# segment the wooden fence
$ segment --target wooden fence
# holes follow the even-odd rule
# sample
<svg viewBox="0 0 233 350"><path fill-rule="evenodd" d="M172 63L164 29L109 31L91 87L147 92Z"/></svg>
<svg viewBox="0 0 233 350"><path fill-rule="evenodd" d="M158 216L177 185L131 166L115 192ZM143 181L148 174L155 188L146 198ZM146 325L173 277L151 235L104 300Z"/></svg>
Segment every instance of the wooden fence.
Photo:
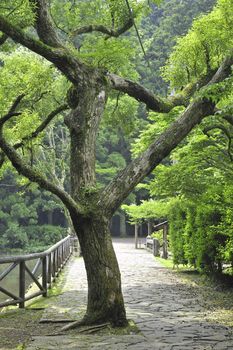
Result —
<svg viewBox="0 0 233 350"><path fill-rule="evenodd" d="M162 254L162 258L167 259L168 259L168 241L167 237L168 233L168 221L164 221L164 222L158 224L154 226L154 231L158 231L162 229L163 229L163 235ZM149 236L147 236L146 241L146 248L152 252L154 256L159 256L160 254L160 245L158 239L152 238Z"/></svg>
<svg viewBox="0 0 233 350"><path fill-rule="evenodd" d="M61 270L62 269L72 253L73 249L73 240L69 235L44 252L30 254L17 256L7 256L0 259L0 265L4 264L8 265L0 275L0 283L14 270L18 267L18 295L4 288L0 284L0 291L8 297L8 300L0 303L0 307L11 305L19 305L19 308L25 308L25 302L36 297L41 295L46 297L47 295L48 288L51 288L52 283L58 275ZM39 290L31 294L27 293L26 283L26 273L32 281L32 282L36 284ZM35 261L34 269L30 269L27 265L28 261ZM39 267L42 273L38 276Z"/></svg>

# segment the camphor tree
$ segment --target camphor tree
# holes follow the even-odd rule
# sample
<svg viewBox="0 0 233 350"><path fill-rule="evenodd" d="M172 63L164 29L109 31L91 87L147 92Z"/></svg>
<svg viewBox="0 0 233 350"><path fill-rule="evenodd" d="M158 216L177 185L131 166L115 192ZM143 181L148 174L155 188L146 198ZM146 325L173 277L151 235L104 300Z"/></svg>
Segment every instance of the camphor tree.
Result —
<svg viewBox="0 0 233 350"><path fill-rule="evenodd" d="M3 42L9 38L47 60L61 72L71 84L66 98L69 110L64 120L70 134L70 174L71 190L69 194L44 176L34 164L24 158L19 145L13 143L7 138L6 127L13 120L20 123L21 108L25 97L20 94L11 105L10 109L0 120L0 147L17 171L26 178L60 198L69 212L80 243L87 273L88 285L88 302L86 314L82 322L86 324L90 324L108 321L115 325L126 325L127 321L121 287L120 271L112 245L109 224L112 215L137 184L151 172L186 136L202 119L215 113L218 102L216 90L223 91L225 80L229 78L233 61L233 55L230 46L230 38L223 48L218 47L215 52L208 46L209 40L204 41L204 31L216 24L217 19L212 18L206 23L200 38L193 38L193 50L204 52L202 68L199 61L194 68L199 71L193 72L188 65L192 66L190 50L183 55L181 67L170 65L170 69L176 68L180 78L182 68L186 74L185 87L180 88L177 93L166 99L157 96L137 83L111 72L109 68L109 57L101 57L101 50L112 41L117 45L117 38L134 26L135 17L143 7L148 6L148 1L127 1L121 0L111 1L71 1L25 0L19 3L24 4L24 11L21 15L17 8L14 19L9 13L9 1L3 1L0 19L0 28ZM177 106L184 106L183 111L161 134L156 136L147 149L131 162L104 188L99 189L96 185L95 166L95 148L99 125L109 94L114 90L124 93L146 105L152 111L167 113ZM58 114L58 109L44 119L35 132L28 135L28 139L33 138L43 131L52 117ZM224 14L231 8L232 0L220 0L217 10ZM232 28L232 15L229 11L220 27L227 32L227 28ZM111 59L122 65L122 75L127 75L124 69L124 59L120 60L110 47ZM15 20L19 16L33 18L25 26L25 21ZM91 50L95 50L95 59L91 59ZM90 35L92 39L86 44L85 37ZM188 58L187 67L184 60L185 54ZM68 107L60 106L61 111ZM125 50L119 44L118 49Z"/></svg>

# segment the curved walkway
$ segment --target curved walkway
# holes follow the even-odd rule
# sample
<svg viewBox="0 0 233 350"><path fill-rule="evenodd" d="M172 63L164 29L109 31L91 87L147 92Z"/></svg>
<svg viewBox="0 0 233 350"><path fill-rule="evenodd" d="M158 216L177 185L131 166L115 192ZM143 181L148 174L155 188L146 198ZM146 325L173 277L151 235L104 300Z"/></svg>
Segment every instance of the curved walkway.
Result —
<svg viewBox="0 0 233 350"><path fill-rule="evenodd" d="M142 350L211 350L233 350L233 329L208 321L206 311L203 306L203 297L197 288L186 284L175 274L162 267L156 262L151 254L144 250L134 250L133 240L122 240L114 241L115 248L122 273L122 282L128 318L134 320L141 332L137 334L119 336L115 335L77 334L74 329L67 334L52 336L36 336L26 350L50 350L54 349L81 350L85 349L118 350L129 349ZM85 309L87 287L84 268L82 259L75 259L68 264L66 281L63 287L63 293L56 299L56 303L45 310L43 317L48 319L65 318L77 318L83 314Z"/></svg>

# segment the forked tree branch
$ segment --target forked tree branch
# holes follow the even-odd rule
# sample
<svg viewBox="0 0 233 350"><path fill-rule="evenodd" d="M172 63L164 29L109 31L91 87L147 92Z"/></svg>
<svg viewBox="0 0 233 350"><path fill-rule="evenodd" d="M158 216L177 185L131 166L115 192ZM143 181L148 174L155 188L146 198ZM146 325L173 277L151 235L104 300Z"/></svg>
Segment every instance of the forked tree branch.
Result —
<svg viewBox="0 0 233 350"><path fill-rule="evenodd" d="M214 103L204 98L196 98L186 109L178 119L174 122L152 143L150 147L137 158L131 162L109 183L101 193L101 199L99 200L99 204L105 211L107 215L112 215L122 202L142 179L146 176L181 142L196 125L202 121L202 119L214 113L215 107ZM231 74L231 67L233 63L233 52L231 56L227 57L209 82L208 85L221 82Z"/></svg>
<svg viewBox="0 0 233 350"><path fill-rule="evenodd" d="M24 95L20 95L13 103L10 109L8 114L4 115L0 120L0 147L5 155L6 155L12 164L19 173L27 178L31 181L36 183L42 188L49 191L57 196L64 204L68 208L70 212L75 212L78 214L82 212L82 208L75 202L69 194L55 185L51 182L46 179L40 172L31 166L26 162L24 160L17 152L14 146L10 145L6 140L3 133L3 127L7 121L11 119L18 112L14 112L17 107L22 99ZM1 159L0 161L4 162L4 156L0 155Z"/></svg>
<svg viewBox="0 0 233 350"><path fill-rule="evenodd" d="M1 15L0 18L0 30L10 37L16 42L20 43L27 48L43 57L54 64L72 83L77 84L80 80L80 73L84 73L82 72L85 71L85 66L75 58L72 55L67 48L54 48L34 38L28 34L24 32L21 28L13 24Z"/></svg>
<svg viewBox="0 0 233 350"><path fill-rule="evenodd" d="M55 110L50 113L42 122L37 128L35 131L34 131L29 135L23 138L22 141L21 141L17 143L13 146L15 150L16 150L23 146L25 142L33 139L37 137L40 133L44 131L45 127L46 128L56 115L69 108L68 107L68 106L64 104L65 105L60 106ZM3 124L12 117L15 116L20 115L20 113L16 113L15 111L15 114L11 114L11 115L8 114L6 115L10 117L4 118L5 116L0 119L0 126L2 120L2 124ZM2 167L5 161L5 156L3 152L1 153L0 154L0 168Z"/></svg>
<svg viewBox="0 0 233 350"><path fill-rule="evenodd" d="M70 211L79 214L83 212L82 208L75 202L69 194L60 188L49 181L37 170L31 166L27 164L17 152L14 147L9 144L4 137L2 127L1 125L0 130L0 146L2 150L11 162L14 167L19 173L27 178L32 182L36 183L42 188L52 193L58 197Z"/></svg>
<svg viewBox="0 0 233 350"><path fill-rule="evenodd" d="M49 46L42 43L41 41L37 40L28 34L23 31L20 27L13 24L3 16L0 15L0 30L13 39L14 41L19 43L26 47L32 51L44 57L50 61L52 62L62 56L60 50L58 55L58 51L54 50L50 47Z"/></svg>
<svg viewBox="0 0 233 350"><path fill-rule="evenodd" d="M53 23L52 17L51 17L47 0L30 0L31 3L35 6L36 16L36 28L39 38L46 44L53 47L63 47L62 43L54 26Z"/></svg>

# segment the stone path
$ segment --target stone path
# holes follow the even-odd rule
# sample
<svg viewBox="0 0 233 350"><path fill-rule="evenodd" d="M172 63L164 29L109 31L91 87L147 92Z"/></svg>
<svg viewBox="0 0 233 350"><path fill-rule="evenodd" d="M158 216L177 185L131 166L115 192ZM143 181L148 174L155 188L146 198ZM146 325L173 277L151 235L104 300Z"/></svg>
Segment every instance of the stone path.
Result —
<svg viewBox="0 0 233 350"><path fill-rule="evenodd" d="M202 297L196 288L183 283L177 276L157 263L151 254L144 250L134 250L133 241L118 240L114 244L122 274L122 282L128 318L134 320L142 333L137 334L116 336L117 335L77 335L74 330L68 334L60 336L35 337L26 350L50 350L55 349L86 350L122 350L126 349L145 350L226 350L233 350L233 329L217 324L211 323L206 320L206 310L202 307L203 303ZM59 318L63 317L72 318L81 317L85 310L86 296L87 291L84 268L82 259L76 259L69 263L69 267L63 294L57 298L56 304L45 310L43 317L48 318Z"/></svg>

